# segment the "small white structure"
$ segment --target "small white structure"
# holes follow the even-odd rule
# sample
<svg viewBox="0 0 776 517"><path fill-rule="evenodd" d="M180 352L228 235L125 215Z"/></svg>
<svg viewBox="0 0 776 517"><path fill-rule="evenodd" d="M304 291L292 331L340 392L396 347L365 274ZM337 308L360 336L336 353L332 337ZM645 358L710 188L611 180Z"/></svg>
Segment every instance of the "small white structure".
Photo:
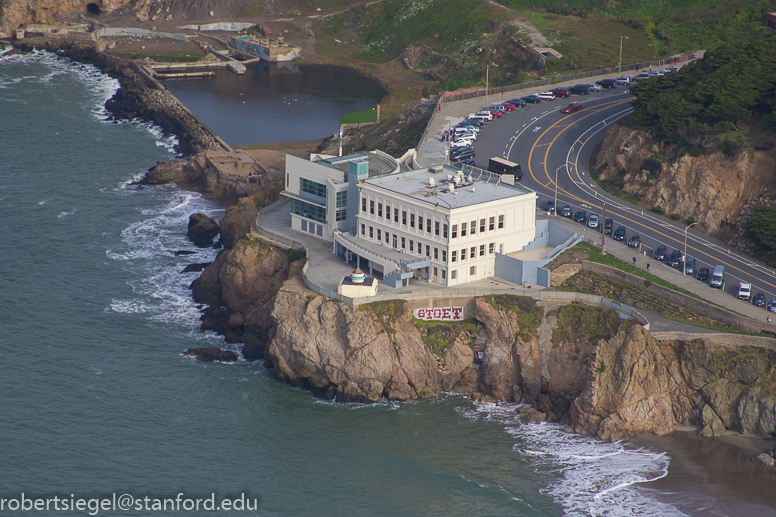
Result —
<svg viewBox="0 0 776 517"><path fill-rule="evenodd" d="M358 298L374 296L377 294L378 284L377 279L373 277L368 277L357 267L350 275L343 278L338 287L338 294L352 298Z"/></svg>

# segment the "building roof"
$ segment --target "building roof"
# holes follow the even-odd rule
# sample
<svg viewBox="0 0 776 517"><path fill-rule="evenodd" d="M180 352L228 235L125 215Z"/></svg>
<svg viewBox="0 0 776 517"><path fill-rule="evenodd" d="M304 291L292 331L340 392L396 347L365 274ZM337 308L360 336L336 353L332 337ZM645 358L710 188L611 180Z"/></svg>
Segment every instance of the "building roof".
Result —
<svg viewBox="0 0 776 517"><path fill-rule="evenodd" d="M341 157L333 157L317 161L315 163L338 169L344 172L345 181L347 181L347 176L349 168L349 162L358 159L362 159L367 161L369 165L369 178L392 173L398 168L398 163L391 157L383 153L369 153L357 153Z"/></svg>
<svg viewBox="0 0 776 517"><path fill-rule="evenodd" d="M502 182L499 175L477 168L471 168L465 172L455 167L443 165L366 179L367 184L386 189L396 194L412 197L417 200L444 208L453 209L519 196L534 194L534 191L520 185L512 185ZM454 185L454 191L449 190L450 183Z"/></svg>

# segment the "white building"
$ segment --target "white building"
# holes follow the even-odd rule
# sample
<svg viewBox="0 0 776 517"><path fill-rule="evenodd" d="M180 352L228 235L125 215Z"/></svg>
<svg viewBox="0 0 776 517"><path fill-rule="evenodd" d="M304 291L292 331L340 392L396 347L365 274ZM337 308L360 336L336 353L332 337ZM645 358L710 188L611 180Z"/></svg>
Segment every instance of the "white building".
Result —
<svg viewBox="0 0 776 517"><path fill-rule="evenodd" d="M288 156L286 195L292 198L292 227L335 242L334 251L392 287L406 286L411 278L452 286L495 276L496 254L504 255L521 250L536 237L536 193L524 187L507 183L512 176L503 177L477 168L467 168L466 172L451 166L437 166L403 172L389 171L383 174L373 174L373 163L362 156L345 157L348 168L347 179L340 173L322 179L315 163ZM310 209L309 196L313 188L318 189L317 200Z"/></svg>

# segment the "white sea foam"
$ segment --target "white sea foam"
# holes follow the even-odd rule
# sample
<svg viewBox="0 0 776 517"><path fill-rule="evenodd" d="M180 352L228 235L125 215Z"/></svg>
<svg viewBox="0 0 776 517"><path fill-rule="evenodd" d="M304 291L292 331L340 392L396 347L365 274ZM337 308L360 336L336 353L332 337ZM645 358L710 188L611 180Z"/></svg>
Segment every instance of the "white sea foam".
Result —
<svg viewBox="0 0 776 517"><path fill-rule="evenodd" d="M661 502L648 491L640 490L637 485L662 478L667 475L669 463L668 455L641 448L633 448L624 442L604 443L591 438L565 433L559 425L546 423L527 423L520 421L514 405L498 405L490 403L479 403L471 410L463 409L459 410L468 418L499 423L517 440L512 449L527 457L537 472L551 472L558 476L558 481L542 491L564 506L564 517L586 517L601 516L622 517L638 515L648 515L652 517L670 517L686 515L674 506Z"/></svg>
<svg viewBox="0 0 776 517"><path fill-rule="evenodd" d="M63 211L58 214L57 217L57 218L62 219L67 216L75 214L77 210L73 210L72 212Z"/></svg>

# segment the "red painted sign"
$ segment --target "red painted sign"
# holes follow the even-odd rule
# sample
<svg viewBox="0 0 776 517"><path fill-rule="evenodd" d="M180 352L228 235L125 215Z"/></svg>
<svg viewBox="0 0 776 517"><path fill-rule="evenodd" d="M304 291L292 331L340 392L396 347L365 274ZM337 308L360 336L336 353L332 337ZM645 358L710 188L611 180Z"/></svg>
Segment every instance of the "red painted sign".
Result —
<svg viewBox="0 0 776 517"><path fill-rule="evenodd" d="M414 310L414 317L418 319L429 321L431 320L454 321L459 321L463 320L463 307L440 307L438 308L422 308Z"/></svg>

